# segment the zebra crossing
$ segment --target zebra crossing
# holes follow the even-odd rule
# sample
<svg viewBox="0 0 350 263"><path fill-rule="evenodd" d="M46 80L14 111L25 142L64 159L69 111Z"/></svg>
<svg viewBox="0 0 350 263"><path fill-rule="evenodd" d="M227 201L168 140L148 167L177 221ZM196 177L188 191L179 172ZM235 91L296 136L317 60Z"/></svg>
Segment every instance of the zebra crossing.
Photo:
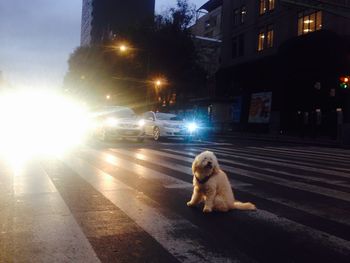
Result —
<svg viewBox="0 0 350 263"><path fill-rule="evenodd" d="M41 160L33 162L28 168L13 174L0 164L0 207L2 211L0 218L0 262L347 262L350 255L350 150L318 147L238 144L206 143L178 144L164 143L159 147L115 147L100 149L87 147L56 160ZM211 150L217 155L221 167L228 175L237 199L256 203L258 211L234 211L226 213L203 214L200 209L191 209L185 206L192 193L192 179L191 164L195 156L203 150Z"/></svg>

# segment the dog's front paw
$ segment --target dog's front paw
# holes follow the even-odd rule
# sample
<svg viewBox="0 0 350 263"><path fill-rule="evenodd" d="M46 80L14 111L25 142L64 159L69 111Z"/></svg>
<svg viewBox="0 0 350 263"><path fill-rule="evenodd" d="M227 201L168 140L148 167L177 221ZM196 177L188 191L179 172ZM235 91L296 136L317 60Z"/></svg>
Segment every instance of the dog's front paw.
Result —
<svg viewBox="0 0 350 263"><path fill-rule="evenodd" d="M195 204L190 201L188 201L187 204L188 207L193 207Z"/></svg>
<svg viewBox="0 0 350 263"><path fill-rule="evenodd" d="M256 210L257 209L255 205L249 202L250 206L251 206L250 209L251 210Z"/></svg>
<svg viewBox="0 0 350 263"><path fill-rule="evenodd" d="M204 214L205 213L209 213L212 212L212 208L211 208L207 206L206 205L203 209Z"/></svg>

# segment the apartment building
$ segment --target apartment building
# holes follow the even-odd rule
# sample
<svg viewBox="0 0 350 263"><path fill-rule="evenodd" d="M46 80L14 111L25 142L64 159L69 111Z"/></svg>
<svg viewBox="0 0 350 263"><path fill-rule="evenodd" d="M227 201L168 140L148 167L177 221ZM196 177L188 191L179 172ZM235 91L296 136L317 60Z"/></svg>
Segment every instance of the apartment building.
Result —
<svg viewBox="0 0 350 263"><path fill-rule="evenodd" d="M222 7L222 28L221 67L217 74L217 96L230 97L237 102L234 106L236 114L235 120L240 129L260 130L267 132L273 130L281 133L297 131L303 123L309 126L315 125L326 134L335 134L339 112L344 113L341 117L346 121L350 122L350 104L346 99L349 95L347 90L342 90L339 86L339 77L350 74L350 52L349 48L350 24L350 2L346 0L333 1L299 0L223 0Z"/></svg>

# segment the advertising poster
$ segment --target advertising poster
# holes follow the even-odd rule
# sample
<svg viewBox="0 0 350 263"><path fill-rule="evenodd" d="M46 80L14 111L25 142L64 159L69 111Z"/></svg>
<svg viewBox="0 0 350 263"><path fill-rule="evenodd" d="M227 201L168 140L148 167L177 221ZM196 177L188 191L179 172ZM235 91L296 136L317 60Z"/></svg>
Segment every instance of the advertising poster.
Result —
<svg viewBox="0 0 350 263"><path fill-rule="evenodd" d="M269 123L270 119L271 106L272 98L272 92L262 92L260 93L256 93L252 94L251 99L248 122L251 123Z"/></svg>
<svg viewBox="0 0 350 263"><path fill-rule="evenodd" d="M231 113L232 121L235 123L239 123L241 118L242 100L242 96L236 96L238 97L234 97L233 100L231 108Z"/></svg>

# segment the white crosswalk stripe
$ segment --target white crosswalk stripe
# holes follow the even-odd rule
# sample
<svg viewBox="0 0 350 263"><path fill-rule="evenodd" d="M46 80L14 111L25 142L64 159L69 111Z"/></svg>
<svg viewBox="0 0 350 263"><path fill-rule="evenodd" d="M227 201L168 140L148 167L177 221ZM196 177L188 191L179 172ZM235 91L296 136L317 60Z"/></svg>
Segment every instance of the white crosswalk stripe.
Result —
<svg viewBox="0 0 350 263"><path fill-rule="evenodd" d="M37 163L32 165L26 170L15 173L13 177L13 200L14 206L10 212L14 214L8 229L4 229L5 224L0 224L0 247L5 246L11 247L11 249L20 247L23 248L10 256L9 262L100 262L90 244L78 225L65 203L45 172L40 165ZM0 262L4 262L2 256L0 250ZM1 213L6 215L6 210L2 209Z"/></svg>
<svg viewBox="0 0 350 263"><path fill-rule="evenodd" d="M161 145L170 146L172 145L177 146L200 146L207 145L226 146L230 146L234 145L231 143L221 142L203 141L202 141L195 141L190 143L186 142L160 142Z"/></svg>
<svg viewBox="0 0 350 263"><path fill-rule="evenodd" d="M265 151L284 154L288 156L304 157L309 158L311 157L317 160L326 161L338 161L346 164L350 164L349 156L339 157L335 155L331 154L318 153L313 151L303 150L304 151L300 150L278 147L280 148L274 147L247 147L247 149L256 149L261 151Z"/></svg>
<svg viewBox="0 0 350 263"><path fill-rule="evenodd" d="M265 174L247 170L225 165L221 165L222 168L228 172L241 175L258 180L272 183L273 184L278 184L287 187L307 191L318 194L336 198L346 201L350 201L350 194L323 187L319 187L299 182L295 182L285 179L272 176ZM222 161L234 164L238 163L227 159L222 159ZM166 149L172 152L179 153L177 150ZM197 154L190 154L194 156Z"/></svg>
<svg viewBox="0 0 350 263"><path fill-rule="evenodd" d="M336 175L340 177L349 178L350 178L350 173L327 169L328 168L319 168L303 165L305 163L299 162L286 162L282 159L274 158L257 158L256 155L249 154L248 152L243 152L230 149L229 151L225 149L221 148L216 148L216 152L219 153L224 156L232 156L234 153L234 157L237 158L252 161L269 164L273 164L279 166L287 167L290 168L294 168L306 171L313 172L321 173L329 175ZM200 149L204 150L207 148L201 148Z"/></svg>
<svg viewBox="0 0 350 263"><path fill-rule="evenodd" d="M167 153L165 152L150 149L146 150L142 150L136 153L126 150L118 149L112 149L113 152L118 153L122 153L140 160L145 160L151 163L177 171L185 173L192 177L192 172L190 166L194 158L186 157L180 155ZM342 214L334 215L330 215L322 211L315 209L311 206L294 202L290 200L284 200L279 198L275 198L268 196L263 192L259 191L260 192L252 192L251 194L285 205L292 207L296 209L300 209L304 211L327 219L331 219L337 222L349 225L350 227L350 223L347 216L345 216ZM148 153L155 155L168 157L174 159L187 162L189 164L186 166L177 164L175 165L169 162L165 161L158 162L157 159L152 158ZM238 189L243 191L247 191L246 187L251 185L238 180L234 178L230 177L230 181L234 189ZM234 167L230 167L227 169L233 173L231 174L239 174L244 175L248 172L245 171L241 174L241 170ZM187 188L192 187L189 185L185 186L182 184L174 184L171 188ZM316 187L318 195L323 193L323 188L317 189ZM233 164L238 164L240 163L229 160L227 161ZM173 150L167 149L168 151L172 151L175 153L182 153ZM261 174L258 174L259 178L265 175ZM196 155L196 153L191 153L192 157ZM165 187L170 187L166 184L165 182ZM296 188L302 190L306 189ZM333 198L335 196L329 195Z"/></svg>
<svg viewBox="0 0 350 263"><path fill-rule="evenodd" d="M75 159L71 158L65 162L75 171L103 194L107 198L125 213L154 238L174 256L183 262L239 262L238 258L233 260L210 253L206 248L195 240L173 234L179 230L186 231L199 231L195 225L184 219L174 214L170 218L165 216L161 213L161 209L157 203L141 193L125 184L108 174L99 170L80 159ZM109 188L105 189L98 182L101 177L103 181L108 181L111 185L115 186L115 191ZM155 171L143 170L142 173L150 174ZM130 164L119 160L122 166Z"/></svg>
<svg viewBox="0 0 350 263"><path fill-rule="evenodd" d="M80 154L67 156L61 159L74 173L124 213L175 258L180 262L256 262L255 256L232 246L229 254L221 254L213 248L207 247L207 239L210 235L189 218L193 217L169 207L164 207L161 200L142 189L138 183L132 184L119 177L119 172L131 178L145 182L156 182L159 188L172 193L181 192L181 196L190 198L192 191L192 177L191 164L198 153L208 148L217 154L222 169L228 173L232 187L244 195L250 196L262 203L257 211L241 213L243 217L255 227L271 225L285 237L303 237L292 246L306 247L311 250L317 247L322 251L326 250L339 255L350 255L350 238L343 233L338 235L334 226L340 226L344 229L349 229L350 225L349 219L350 213L337 207L324 210L325 205L321 202L341 202L350 206L350 169L346 168L350 163L350 153L330 148L325 151L300 147L296 148L255 146L235 147L231 144L204 142L188 144L184 147L177 142L178 148L172 148L173 143L162 143L163 147L159 149L143 148L114 148L99 150L91 148L82 149ZM18 174L13 177L13 198L19 200L17 206L21 206L21 202L31 202L32 212L30 217L17 220L13 227L32 234L35 245L27 244L28 248L43 246L39 253L29 249L24 252L28 262L100 262L100 260L55 186L55 176L51 177L38 165L27 174ZM314 196L312 200L304 200L298 197L289 199L284 195L275 194L284 189L292 193L310 195ZM265 183L280 190L273 193L263 187ZM298 219L303 216L317 219L315 223ZM0 215L0 238L4 236L4 228L1 224L2 217ZM276 204L283 208L264 208L266 204ZM254 243L254 233L248 233L246 238L253 238L249 243ZM326 165L326 163L334 154L334 164ZM292 211L301 215L291 215L282 211ZM181 233L198 233L190 236L178 235ZM323 229L326 223L333 225L330 229ZM267 153L260 158L258 154ZM203 216L203 220L212 220ZM297 174L293 171L303 171ZM36 199L29 198L36 195ZM336 167L338 163L342 168Z"/></svg>
<svg viewBox="0 0 350 263"><path fill-rule="evenodd" d="M334 249L345 248L350 245L350 242L337 237L302 225L287 219L272 214L266 211L260 209L258 213L253 215L252 216L258 220L271 220L275 223L287 228L286 231L294 230L292 231L300 231L307 235L313 240L312 242L318 242L317 240L322 238L328 236L327 240L332 243L326 245L329 247L333 247ZM137 152L119 149L111 149L118 157L118 161L115 162L122 167L130 167L130 161L123 160L123 157L119 156L118 153L154 164L174 170L183 172L189 175L191 174L189 166L184 166L177 164L172 165L164 161L158 162L160 161L147 155L147 152L157 155L161 155L188 162L192 162L193 158L182 157L180 154L176 155L154 150L141 150ZM168 180L167 175L158 173L157 171L147 168L146 170L140 171L134 170L134 172L147 177L145 173L153 174L155 173L159 175L158 180L159 180L166 185ZM230 167L231 166L223 166L225 169L261 180L262 174L255 173L253 177L250 172ZM282 180L278 180L278 183L289 186L289 183L303 190L309 191L313 191L318 188L313 189L312 187L306 185L294 183ZM311 209L311 211L306 208L303 211L311 212L315 212L316 215L325 217L326 218L330 218L328 214L328 216ZM331 218L334 219L340 223L348 223L345 218ZM262 175L269 179L265 180L272 183L276 179L272 179L265 175ZM316 191L319 194L324 194L324 189ZM350 201L349 197L341 196L348 201ZM191 190L187 186L185 190L190 192ZM177 152L174 150L166 149L175 153ZM288 206L293 206L293 204L289 202ZM295 207L300 209L296 203ZM191 153L192 156L196 155ZM161 181L165 180L165 182Z"/></svg>

